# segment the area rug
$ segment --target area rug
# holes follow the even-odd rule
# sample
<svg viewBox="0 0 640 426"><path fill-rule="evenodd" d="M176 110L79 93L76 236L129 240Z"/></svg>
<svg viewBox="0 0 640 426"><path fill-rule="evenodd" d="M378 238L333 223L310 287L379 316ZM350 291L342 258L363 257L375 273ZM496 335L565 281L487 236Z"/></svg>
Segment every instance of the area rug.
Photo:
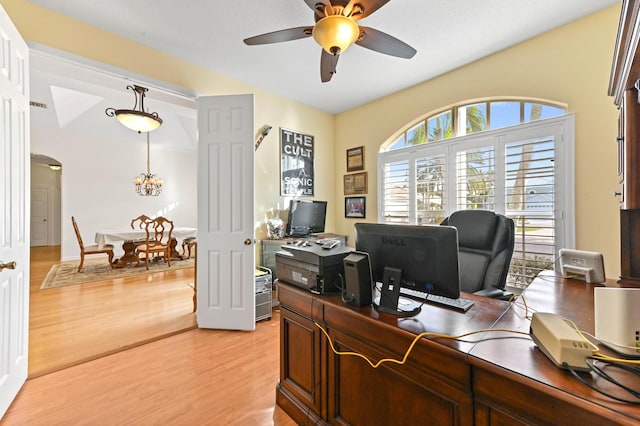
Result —
<svg viewBox="0 0 640 426"><path fill-rule="evenodd" d="M172 260L170 268L163 262L151 262L147 271L143 261L139 266L130 265L123 268L112 268L106 263L85 263L81 272L77 272L79 262L63 263L55 265L51 268L44 280L40 290L99 281L110 280L127 277L189 268L193 268L195 263L195 258L191 258L184 260Z"/></svg>

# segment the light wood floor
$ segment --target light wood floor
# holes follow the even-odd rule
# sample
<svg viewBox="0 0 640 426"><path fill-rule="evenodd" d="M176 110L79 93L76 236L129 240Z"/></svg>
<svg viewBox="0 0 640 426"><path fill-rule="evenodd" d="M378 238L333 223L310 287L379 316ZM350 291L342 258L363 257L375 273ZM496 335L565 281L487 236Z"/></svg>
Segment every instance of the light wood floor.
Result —
<svg viewBox="0 0 640 426"><path fill-rule="evenodd" d="M47 247L35 247L31 249L29 372L29 377L34 377L115 352L162 337L196 327L196 319L193 310L193 290L189 285L194 283L194 269L183 269L166 272L43 290L38 289L52 265L59 263L60 246ZM86 262L107 262L107 255L87 257Z"/></svg>
<svg viewBox="0 0 640 426"><path fill-rule="evenodd" d="M1 422L2 426L17 425L266 425L291 426L296 423L275 405L275 390L279 373L279 313L275 310L273 319L259 322L254 332L228 331L196 329L172 336L105 357L33 379L28 380Z"/></svg>
<svg viewBox="0 0 640 426"><path fill-rule="evenodd" d="M69 425L73 424L110 425L114 424L143 425L221 424L230 425L268 425L291 426L296 423L275 405L275 388L279 374L279 311L275 310L273 319L259 322L254 332L194 329L124 350L71 367L29 379L1 421L0 425ZM59 295L71 305L78 304L79 295ZM37 262L45 262L32 253L32 273ZM100 304L92 301L94 314L99 316ZM31 308L38 307L37 298L32 298ZM154 285L164 284L164 280L155 279ZM140 316L156 314L147 311ZM94 328L92 334L102 332Z"/></svg>

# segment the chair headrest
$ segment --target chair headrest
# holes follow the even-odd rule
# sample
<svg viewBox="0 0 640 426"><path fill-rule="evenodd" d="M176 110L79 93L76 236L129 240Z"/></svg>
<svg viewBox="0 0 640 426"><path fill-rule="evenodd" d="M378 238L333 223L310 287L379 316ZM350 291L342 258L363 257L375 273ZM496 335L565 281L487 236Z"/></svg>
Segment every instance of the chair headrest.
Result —
<svg viewBox="0 0 640 426"><path fill-rule="evenodd" d="M497 216L493 211L475 210L462 210L452 213L448 219L448 225L456 227L458 231L459 246L472 249L491 251L496 237L496 227L498 220Z"/></svg>

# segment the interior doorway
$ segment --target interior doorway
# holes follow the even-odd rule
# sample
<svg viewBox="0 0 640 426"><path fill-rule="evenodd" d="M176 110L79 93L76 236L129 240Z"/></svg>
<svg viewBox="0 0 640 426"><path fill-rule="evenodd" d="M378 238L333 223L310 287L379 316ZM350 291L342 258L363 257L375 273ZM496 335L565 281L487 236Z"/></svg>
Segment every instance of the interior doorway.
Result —
<svg viewBox="0 0 640 426"><path fill-rule="evenodd" d="M31 160L31 239L30 243L31 247L52 246L61 246L61 184L62 164L55 159L44 155L31 153Z"/></svg>

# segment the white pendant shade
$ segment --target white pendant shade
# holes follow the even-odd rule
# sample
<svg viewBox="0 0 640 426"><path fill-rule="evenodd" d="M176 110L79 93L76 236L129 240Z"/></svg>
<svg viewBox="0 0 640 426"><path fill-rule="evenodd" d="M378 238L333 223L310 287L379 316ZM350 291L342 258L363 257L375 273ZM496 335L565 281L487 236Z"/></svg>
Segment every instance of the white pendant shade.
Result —
<svg viewBox="0 0 640 426"><path fill-rule="evenodd" d="M161 126L162 121L160 118L151 114L143 112L131 110L116 110L115 114L118 121L126 127L135 131L142 132L148 132L156 129Z"/></svg>

